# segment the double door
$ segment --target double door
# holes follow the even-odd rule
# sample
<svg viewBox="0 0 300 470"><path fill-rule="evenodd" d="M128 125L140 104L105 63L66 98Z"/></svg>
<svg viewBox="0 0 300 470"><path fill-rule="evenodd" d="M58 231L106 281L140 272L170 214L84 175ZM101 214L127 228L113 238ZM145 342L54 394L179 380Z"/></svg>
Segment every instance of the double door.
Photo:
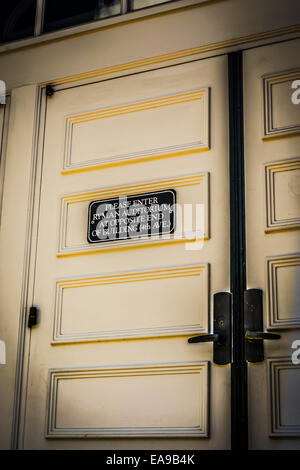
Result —
<svg viewBox="0 0 300 470"><path fill-rule="evenodd" d="M189 338L211 334L215 331L217 292L230 292L231 247L230 240L230 183L230 171L228 55L211 58L79 86L55 88L43 101L41 117L43 130L35 212L37 236L33 257L31 305L38 307L38 324L31 325L22 446L27 449L228 449L231 445L231 391L232 385L229 323L239 321L235 317L226 319L229 359L217 362L215 351L221 341L189 343ZM244 51L245 208L247 288L260 288L263 293L263 330L280 330L281 340L265 341L264 358L257 364L248 364L249 442L252 448L276 448L297 446L300 422L300 412L296 397L300 379L299 367L291 362L291 341L297 338L299 323L299 302L296 285L299 274L298 236L299 206L297 144L299 149L299 108L290 101L290 83L297 76L297 41ZM160 215L160 232L151 232L157 209ZM120 231L122 216L127 217L122 237ZM135 204L140 204L140 211L130 212ZM156 209L161 200L170 204ZM136 235L130 236L129 224ZM169 210L171 222L165 219ZM148 223L148 233L142 232Z"/></svg>

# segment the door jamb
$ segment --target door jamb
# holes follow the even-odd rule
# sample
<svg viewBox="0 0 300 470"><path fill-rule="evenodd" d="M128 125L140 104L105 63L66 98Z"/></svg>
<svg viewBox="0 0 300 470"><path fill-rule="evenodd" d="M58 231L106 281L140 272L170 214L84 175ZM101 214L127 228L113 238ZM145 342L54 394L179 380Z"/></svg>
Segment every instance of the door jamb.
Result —
<svg viewBox="0 0 300 470"><path fill-rule="evenodd" d="M21 294L19 317L19 324L15 378L11 441L11 449L13 450L22 448L23 443L25 423L27 375L28 375L30 353L30 340L31 330L27 327L27 323L29 306L32 305L35 263L36 257L36 248L38 232L39 202L42 178L41 177L43 154L43 146L45 126L46 106L46 98L45 87L36 86L35 112L33 135L33 144L31 160L30 181L30 187L25 234L26 243L25 244Z"/></svg>

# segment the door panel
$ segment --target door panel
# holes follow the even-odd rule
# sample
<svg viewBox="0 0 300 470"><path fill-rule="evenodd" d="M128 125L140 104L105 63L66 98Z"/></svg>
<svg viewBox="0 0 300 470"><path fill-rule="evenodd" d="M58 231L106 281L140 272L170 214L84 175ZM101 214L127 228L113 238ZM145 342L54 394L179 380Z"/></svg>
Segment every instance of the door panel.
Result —
<svg viewBox="0 0 300 470"><path fill-rule="evenodd" d="M299 262L299 227L300 205L299 179L300 119L300 105L293 103L292 95L296 90L292 86L293 82L300 79L299 64L299 39L283 43L246 51L244 55L245 143L247 261L247 280L248 288L262 288L264 293L264 324L266 328L281 335L281 340L264 340L265 362L248 365L249 399L249 429L250 449L291 449L300 447L300 410L298 397L300 376L300 367L292 362L292 342L300 338L300 330L299 313L300 309L299 286L300 277Z"/></svg>
<svg viewBox="0 0 300 470"><path fill-rule="evenodd" d="M207 423L208 393L208 362L195 362L189 363L185 362L156 364L148 365L114 366L83 369L76 368L50 371L49 419L46 437L79 437L83 438L92 437L137 437L168 436L183 437L187 436L198 437L208 437ZM74 414L74 407L81 412Z"/></svg>
<svg viewBox="0 0 300 470"><path fill-rule="evenodd" d="M211 331L213 323L211 314L213 293L229 288L229 229L227 57L218 57L197 62L57 91L47 101L34 292L34 304L40 308L40 323L32 328L24 442L25 448L56 449L188 448L221 449L230 447L230 366L216 366L212 361L212 343L188 344L189 335ZM119 196L143 194L164 189L175 189L177 199L176 230L172 235L110 241L90 245L87 240L88 207L90 202ZM201 233L195 236L195 208L200 204ZM184 205L189 206L194 214L191 226Z"/></svg>

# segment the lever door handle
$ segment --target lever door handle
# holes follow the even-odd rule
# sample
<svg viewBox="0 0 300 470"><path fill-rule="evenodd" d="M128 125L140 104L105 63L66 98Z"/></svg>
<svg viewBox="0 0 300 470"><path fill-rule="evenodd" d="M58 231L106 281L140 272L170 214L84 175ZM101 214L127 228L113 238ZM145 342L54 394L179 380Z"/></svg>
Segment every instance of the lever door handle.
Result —
<svg viewBox="0 0 300 470"><path fill-rule="evenodd" d="M277 340L281 338L281 335L273 333L266 332L262 331L258 331L246 330L245 334L245 338L249 340L264 340L262 339L271 340Z"/></svg>
<svg viewBox="0 0 300 470"><path fill-rule="evenodd" d="M220 343L224 342L224 338L219 334L215 333L213 334L205 334L189 338L188 341L190 343L209 342L215 342Z"/></svg>
<svg viewBox="0 0 300 470"><path fill-rule="evenodd" d="M188 343L194 343L213 342L213 363L220 365L224 365L231 362L231 294L227 292L219 292L214 295L214 328L212 334L201 334L188 339Z"/></svg>
<svg viewBox="0 0 300 470"><path fill-rule="evenodd" d="M264 332L263 317L263 293L261 289L249 289L244 292L244 320L245 342L245 358L247 362L252 363L260 362L264 360L264 340L278 340L282 337L279 334Z"/></svg>

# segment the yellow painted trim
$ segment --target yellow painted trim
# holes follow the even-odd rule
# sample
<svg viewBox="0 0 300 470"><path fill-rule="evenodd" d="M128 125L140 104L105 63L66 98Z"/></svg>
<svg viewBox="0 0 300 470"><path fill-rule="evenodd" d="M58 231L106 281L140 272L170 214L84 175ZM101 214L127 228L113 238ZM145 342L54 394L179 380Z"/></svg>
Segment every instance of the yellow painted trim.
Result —
<svg viewBox="0 0 300 470"><path fill-rule="evenodd" d="M197 148L184 150L166 153L152 155L148 155L141 157L132 158L125 160L120 160L113 162L102 163L98 163L94 165L90 165L77 167L72 167L71 165L66 169L61 170L61 174L64 175L93 171L99 169L115 167L148 161L156 160L175 157L186 156L210 150L209 147L201 147Z"/></svg>
<svg viewBox="0 0 300 470"><path fill-rule="evenodd" d="M67 76L57 79L48 80L39 84L40 86L44 87L48 84L52 84L54 86L67 84L104 77L110 75L159 64L175 60L192 57L199 54L216 51L234 46L240 46L247 43L261 40L274 38L278 36L282 36L294 33L300 32L300 27L299 23L294 25L265 32L244 36L234 39L218 42L170 53L139 60L136 60L122 64L107 67L77 74Z"/></svg>
<svg viewBox="0 0 300 470"><path fill-rule="evenodd" d="M278 129L277 131L272 131L272 133L263 136L262 139L264 141L269 141L281 139L289 137L298 136L300 135L300 131L299 126L298 124L298 129L293 130L289 131L286 131Z"/></svg>
<svg viewBox="0 0 300 470"><path fill-rule="evenodd" d="M196 266L192 266L160 269L145 271L140 271L125 273L108 274L96 276L90 276L79 278L63 279L59 279L55 282L62 288L86 287L100 285L116 284L121 283L144 281L182 277L196 276L201 274L206 269L206 265L198 265Z"/></svg>
<svg viewBox="0 0 300 470"><path fill-rule="evenodd" d="M80 344L81 347L83 345L91 347L91 343L109 343L113 342L114 343L127 341L149 341L166 340L183 339L191 337L195 333L183 333L181 334L178 333L174 334L168 334L170 335L165 334L154 336L127 337L123 338L122 337L110 338L103 338L99 339L95 338L92 338L88 340L69 339L67 340L51 341L51 346L58 347L66 347L66 345L75 345ZM203 331L200 332L203 333Z"/></svg>
<svg viewBox="0 0 300 470"><path fill-rule="evenodd" d="M84 250L68 252L66 251L57 253L56 256L58 258L67 257L93 255L97 253L102 253L100 254L108 253L112 251L120 251L126 249L126 250L139 249L143 248L143 249L152 247L159 243L157 246L159 247L164 246L170 243L174 244L191 243L195 243L200 240L195 238L193 239L175 239L163 240L159 239L155 242L151 241L148 243L137 244L133 245L127 244L123 246L112 246L108 248L104 249L101 247L90 250ZM204 240L205 242L211 239L209 237L205 237Z"/></svg>
<svg viewBox="0 0 300 470"><path fill-rule="evenodd" d="M207 90L205 89L199 89L186 92L149 99L106 108L83 113L77 113L67 117L67 120L74 124L100 119L107 118L114 116L151 109L158 108L175 104L198 100L200 100Z"/></svg>
<svg viewBox="0 0 300 470"><path fill-rule="evenodd" d="M150 281L151 280L170 279L182 277L188 277L200 275L203 270L199 270L198 272L194 272L189 274L185 274L179 273L175 275L174 274L166 275L159 275L151 277L140 277L125 279L110 280L104 281L106 280L101 280L92 282L82 283L75 283L68 285L60 284L64 289L84 287L88 287L102 285L109 285L129 283L138 282Z"/></svg>
<svg viewBox="0 0 300 470"><path fill-rule="evenodd" d="M265 228L264 231L267 234L271 234L275 232L277 233L278 232L295 231L300 229L300 223L298 222L297 222L293 224L280 227L281 226L277 227L275 225L272 227Z"/></svg>
<svg viewBox="0 0 300 470"><path fill-rule="evenodd" d="M202 173L195 175L186 177L170 178L162 180L150 181L152 182L137 184L124 186L109 188L95 191L81 192L79 193L62 195L61 199L70 204L74 203L92 201L95 197L105 199L116 196L121 196L141 193L147 191L154 191L158 189L162 190L170 187L175 188L197 185L201 184L207 177L207 173Z"/></svg>

